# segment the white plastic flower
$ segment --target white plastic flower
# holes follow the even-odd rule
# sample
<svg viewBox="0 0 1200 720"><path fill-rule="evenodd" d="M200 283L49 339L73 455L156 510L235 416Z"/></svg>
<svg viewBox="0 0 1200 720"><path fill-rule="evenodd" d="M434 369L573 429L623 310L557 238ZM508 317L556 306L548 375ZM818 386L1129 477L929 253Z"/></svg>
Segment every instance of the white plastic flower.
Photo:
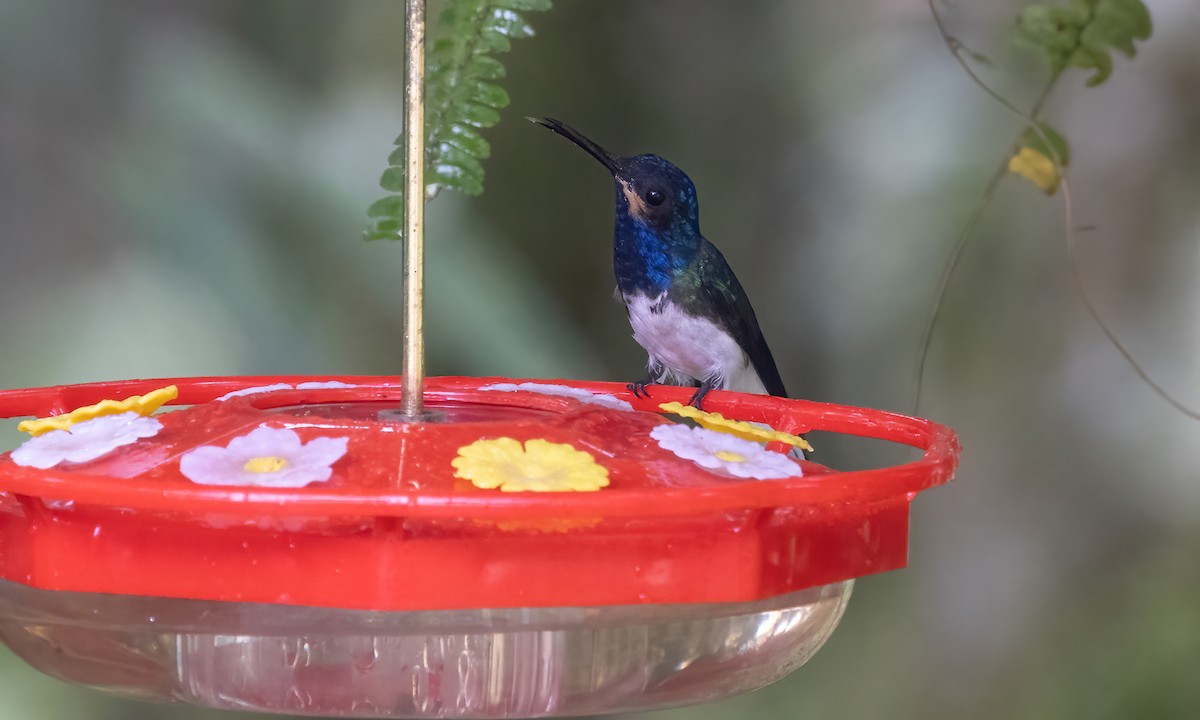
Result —
<svg viewBox="0 0 1200 720"><path fill-rule="evenodd" d="M510 383L499 383L479 388L483 391L491 391L512 392L523 391L555 396L569 397L585 403L593 404L616 410L627 411L633 411L632 405L609 394L595 393L582 389L558 384L526 382L518 384Z"/></svg>
<svg viewBox="0 0 1200 720"><path fill-rule="evenodd" d="M277 383L268 385L251 387L229 392L217 398L216 401L224 401L235 397L262 394L290 390L309 390L351 388L356 386L338 381L328 381L324 382L303 382L294 386L286 383Z"/></svg>
<svg viewBox="0 0 1200 720"><path fill-rule="evenodd" d="M246 435L235 438L225 448L214 446L201 446L186 453L180 460L180 469L183 475L193 482L206 485L267 487L274 488L295 488L307 486L311 483L327 481L332 475L332 466L346 454L348 445L348 437L318 437L304 444L292 429L279 429L261 426Z"/></svg>
<svg viewBox="0 0 1200 720"><path fill-rule="evenodd" d="M775 479L802 475L802 468L786 456L766 449L761 444L724 433L678 424L663 424L655 427L649 434L662 448L683 459L689 460L706 469L720 471L739 478Z"/></svg>
<svg viewBox="0 0 1200 720"><path fill-rule="evenodd" d="M88 462L103 456L122 446L130 445L140 439L155 436L162 428L162 424L153 418L143 417L136 412L127 412L122 414L103 416L73 424L68 430L53 430L32 438L12 452L11 457L14 463L22 466L46 469L56 466L63 462L80 463Z"/></svg>

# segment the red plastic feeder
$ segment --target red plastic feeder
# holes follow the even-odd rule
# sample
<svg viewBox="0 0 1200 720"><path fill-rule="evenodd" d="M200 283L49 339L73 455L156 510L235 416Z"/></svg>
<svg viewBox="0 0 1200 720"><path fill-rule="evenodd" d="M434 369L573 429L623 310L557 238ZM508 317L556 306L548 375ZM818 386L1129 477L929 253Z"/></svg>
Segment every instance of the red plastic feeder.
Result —
<svg viewBox="0 0 1200 720"><path fill-rule="evenodd" d="M952 431L933 423L880 411L725 392L710 393L705 409L788 433L827 430L911 445L925 451L918 461L884 469L839 473L757 443L674 422L658 404L688 399L691 389L655 387L649 400L610 383L461 378L429 379L424 400L444 421L403 424L388 417L401 392L395 379L284 377L132 381L0 392L0 418L62 416L76 408L177 385L179 409L154 415L113 413L39 436L0 461L0 638L37 670L131 697L185 702L219 708L342 717L532 717L636 710L710 700L764 685L801 666L822 645L841 617L854 578L906 565L909 503L918 491L950 480L959 450Z"/></svg>

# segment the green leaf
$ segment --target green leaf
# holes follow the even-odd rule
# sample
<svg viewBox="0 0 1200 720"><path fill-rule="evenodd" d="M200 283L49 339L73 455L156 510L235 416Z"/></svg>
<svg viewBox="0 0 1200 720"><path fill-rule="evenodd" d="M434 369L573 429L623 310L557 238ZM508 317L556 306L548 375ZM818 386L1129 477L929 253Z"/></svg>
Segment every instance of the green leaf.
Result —
<svg viewBox="0 0 1200 720"><path fill-rule="evenodd" d="M479 32L476 44L481 51L496 54L508 52L511 48L511 42L508 36L502 32L490 27L484 26Z"/></svg>
<svg viewBox="0 0 1200 720"><path fill-rule="evenodd" d="M1151 16L1142 0L1071 0L1068 6L1032 5L1024 9L1018 19L1017 37L1021 43L1036 48L1045 55L1054 73L1073 67L1095 71L1086 81L1089 86L1098 85L1109 77L1113 67L1111 52L1117 50L1130 57L1136 54L1135 41L1148 40L1152 32Z"/></svg>
<svg viewBox="0 0 1200 720"><path fill-rule="evenodd" d="M1081 46L1068 58L1068 66L1095 70L1094 74L1085 82L1089 87L1098 85L1107 79L1112 71L1112 62L1111 55L1106 51L1089 46Z"/></svg>
<svg viewBox="0 0 1200 720"><path fill-rule="evenodd" d="M388 196L376 201L369 206L367 213L368 217L373 218L403 218L405 212L403 196Z"/></svg>
<svg viewBox="0 0 1200 720"><path fill-rule="evenodd" d="M483 192L482 179L482 173L472 173L467 169L460 166L447 163L438 165L431 168L426 172L427 188L427 195L439 188L449 187L468 195L479 195Z"/></svg>
<svg viewBox="0 0 1200 720"><path fill-rule="evenodd" d="M1136 52L1133 41L1149 39L1152 29L1149 13L1140 0L1097 0L1092 20L1081 33L1081 41L1083 45L1102 51L1109 47L1119 50L1127 56L1133 57Z"/></svg>
<svg viewBox="0 0 1200 720"><path fill-rule="evenodd" d="M484 26L509 38L525 38L533 36L534 32L532 28L516 11L505 8L494 8Z"/></svg>
<svg viewBox="0 0 1200 720"><path fill-rule="evenodd" d="M1065 167L1070 163L1070 155L1069 146L1065 138L1046 122L1039 122L1040 134L1031 127L1026 127L1021 138L1021 144L1032 148L1048 158L1056 159L1060 166ZM1046 141L1042 140L1044 135Z"/></svg>
<svg viewBox="0 0 1200 720"><path fill-rule="evenodd" d="M399 166L403 165L406 151L402 144L402 138L397 140L397 146L389 155L388 160L389 166Z"/></svg>
<svg viewBox="0 0 1200 720"><path fill-rule="evenodd" d="M476 130L468 126L459 124L453 124L447 128L446 141L453 144L476 158L485 159L490 156L490 145Z"/></svg>
<svg viewBox="0 0 1200 720"><path fill-rule="evenodd" d="M1151 17L1148 9L1142 0L1098 0L1096 7L1097 16L1111 14L1121 16L1124 20L1124 24L1137 40L1147 40L1151 37L1153 29Z"/></svg>
<svg viewBox="0 0 1200 720"><path fill-rule="evenodd" d="M387 217L374 220L364 232L364 239L371 241L376 240L403 240L403 218L397 218Z"/></svg>
<svg viewBox="0 0 1200 720"><path fill-rule="evenodd" d="M503 64L491 57L485 56L477 56L470 61L464 72L466 76L476 80L497 80L505 77L506 71Z"/></svg>
<svg viewBox="0 0 1200 720"><path fill-rule="evenodd" d="M497 85L490 83L480 83L474 86L474 91L472 95L472 99L484 105L494 108L501 108L505 107L509 104L510 100L508 93Z"/></svg>
<svg viewBox="0 0 1200 720"><path fill-rule="evenodd" d="M500 122L499 110L510 103L509 95L496 81L505 77L505 67L493 56L511 50L511 40L533 36L533 30L521 13L550 10L551 0L450 0L440 17L440 36L431 43L426 56L426 106L425 110L426 198L434 197L444 187L475 196L483 191L483 160L490 156L490 146L478 130ZM367 211L373 222L364 235L369 239L400 239L403 228L403 202L401 196L390 196L375 202ZM380 185L389 192L403 193L404 139L400 137L388 158L389 167L382 175Z"/></svg>
<svg viewBox="0 0 1200 720"><path fill-rule="evenodd" d="M438 148L442 162L459 168L468 175L477 179L481 185L484 173L481 162L470 154L451 144L444 144Z"/></svg>
<svg viewBox="0 0 1200 720"><path fill-rule="evenodd" d="M382 188L391 192L403 192L404 188L404 171L402 167L397 166L393 166L386 169L383 173L379 183Z"/></svg>
<svg viewBox="0 0 1200 720"><path fill-rule="evenodd" d="M458 105L458 119L464 124L482 128L490 127L499 122L500 117L498 112L493 108L473 102L463 102Z"/></svg>
<svg viewBox="0 0 1200 720"><path fill-rule="evenodd" d="M1024 43L1042 51L1054 62L1065 64L1065 59L1079 46L1079 34L1090 15L1084 7L1061 8L1043 5L1031 5L1024 9L1018 19L1018 39Z"/></svg>
<svg viewBox="0 0 1200 720"><path fill-rule="evenodd" d="M551 8L551 0L500 0L494 4L499 7L522 12L536 12L549 11Z"/></svg>

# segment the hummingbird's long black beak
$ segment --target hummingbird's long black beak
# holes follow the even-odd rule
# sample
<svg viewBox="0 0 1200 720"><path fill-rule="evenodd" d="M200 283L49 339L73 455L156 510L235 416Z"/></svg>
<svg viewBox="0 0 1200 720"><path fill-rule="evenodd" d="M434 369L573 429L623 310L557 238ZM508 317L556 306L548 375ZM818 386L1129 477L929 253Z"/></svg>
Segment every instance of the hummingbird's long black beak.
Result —
<svg viewBox="0 0 1200 720"><path fill-rule="evenodd" d="M620 159L615 156L590 139L564 123L552 118L540 118L526 117L530 121L540 125L570 140L594 157L602 164L615 176L620 175Z"/></svg>

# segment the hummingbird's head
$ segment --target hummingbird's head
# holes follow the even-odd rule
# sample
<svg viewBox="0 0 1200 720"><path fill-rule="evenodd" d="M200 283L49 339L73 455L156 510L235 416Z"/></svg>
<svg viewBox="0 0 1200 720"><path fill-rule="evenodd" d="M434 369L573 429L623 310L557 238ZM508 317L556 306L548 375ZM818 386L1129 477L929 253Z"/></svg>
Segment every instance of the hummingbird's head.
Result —
<svg viewBox="0 0 1200 720"><path fill-rule="evenodd" d="M685 226L698 228L698 205L695 188L689 177L681 170L660 156L652 154L644 154L628 158L619 158L620 170L613 173L617 188L617 199L619 210L627 213L632 218L656 229L664 230L675 224L681 223Z"/></svg>
<svg viewBox="0 0 1200 720"><path fill-rule="evenodd" d="M692 181L683 171L658 155L646 154L629 157L615 156L579 132L559 121L551 118L527 118L565 137L590 154L609 170L615 180L618 220L624 215L634 221L658 230L667 230L674 227L699 232L697 195Z"/></svg>

